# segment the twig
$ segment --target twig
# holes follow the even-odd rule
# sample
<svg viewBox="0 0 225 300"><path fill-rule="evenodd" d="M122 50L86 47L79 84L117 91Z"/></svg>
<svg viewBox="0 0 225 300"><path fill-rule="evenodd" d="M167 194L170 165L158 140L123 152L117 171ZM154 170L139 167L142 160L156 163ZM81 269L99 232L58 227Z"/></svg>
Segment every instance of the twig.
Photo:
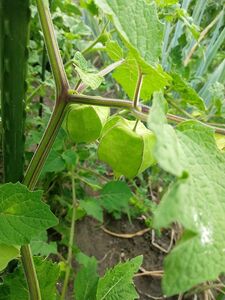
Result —
<svg viewBox="0 0 225 300"><path fill-rule="evenodd" d="M140 267L140 269L141 273L138 273L133 276L136 277L147 276L156 277L160 277L160 278L162 277L164 272L163 270L159 270L149 271L146 270L142 267Z"/></svg>
<svg viewBox="0 0 225 300"><path fill-rule="evenodd" d="M106 233L113 236L126 239L130 239L135 237L137 236L141 236L150 231L151 230L150 228L146 228L140 231L133 233L116 233L111 231L107 229L103 226L101 226L101 229Z"/></svg>
<svg viewBox="0 0 225 300"><path fill-rule="evenodd" d="M153 246L154 246L160 250L165 253L169 253L173 245L173 242L175 233L173 229L171 229L171 234L170 243L167 249L164 248L155 242L155 230L152 230L152 241L151 241Z"/></svg>

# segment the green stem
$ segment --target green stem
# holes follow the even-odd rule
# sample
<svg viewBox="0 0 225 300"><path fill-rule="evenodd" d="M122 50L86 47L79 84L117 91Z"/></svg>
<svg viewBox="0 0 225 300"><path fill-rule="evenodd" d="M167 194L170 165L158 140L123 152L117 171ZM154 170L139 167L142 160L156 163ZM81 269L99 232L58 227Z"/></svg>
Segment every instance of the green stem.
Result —
<svg viewBox="0 0 225 300"><path fill-rule="evenodd" d="M21 247L21 253L23 266L27 282L29 290L29 292L30 300L41 300L41 293L40 291L39 284L35 268L32 255L31 249L29 245L25 245Z"/></svg>
<svg viewBox="0 0 225 300"><path fill-rule="evenodd" d="M86 95L76 94L76 91L72 90L68 90L68 97L67 99L68 103L73 103L84 104L102 106L107 107L111 107L124 108L129 110L138 118L146 122L148 120L148 116L150 109L148 106L141 104L137 107L142 110L140 111L134 108L133 103L132 101L123 99L116 99L101 97L90 96ZM189 119L179 116L171 114L167 114L167 119L176 123L180 123L189 120ZM215 132L225 135L225 129L219 127L211 126L209 124L198 121L204 125L209 127L215 130Z"/></svg>
<svg viewBox="0 0 225 300"><path fill-rule="evenodd" d="M133 103L134 109L138 109L138 108L140 97L141 90L143 82L143 75L139 67L138 73L138 77L135 90L134 94ZM134 126L133 130L135 133L139 120L140 119L137 119Z"/></svg>
<svg viewBox="0 0 225 300"><path fill-rule="evenodd" d="M73 171L71 175L72 189L72 208L73 206L72 213L72 218L71 222L70 235L68 249L67 265L66 272L61 295L60 300L64 300L65 299L69 281L71 269L71 265L73 252L73 247L75 231L76 215L76 209L77 203L75 185L75 180L74 173Z"/></svg>
<svg viewBox="0 0 225 300"><path fill-rule="evenodd" d="M60 53L54 30L49 8L48 1L38 0L36 0L40 19L44 36L46 48L48 53L49 59L51 66L56 85L57 98L59 101L60 97L60 95L65 93L65 90L67 90L69 86L67 78Z"/></svg>
<svg viewBox="0 0 225 300"><path fill-rule="evenodd" d="M23 183L30 189L34 189L43 166L50 151L59 130L63 121L67 105L66 105L65 101L61 101L58 103L60 104L55 107L47 127L45 132L35 153L31 161L25 174L24 181Z"/></svg>
<svg viewBox="0 0 225 300"><path fill-rule="evenodd" d="M139 69L137 82L134 94L133 102L134 108L137 108L139 104L140 95L143 81L143 75L140 70L141 69Z"/></svg>
<svg viewBox="0 0 225 300"><path fill-rule="evenodd" d="M42 62L41 79L42 83L46 82L45 81L47 59L47 54L45 44L43 47ZM43 112L43 105L44 97L41 95L39 99L39 117L42 118Z"/></svg>
<svg viewBox="0 0 225 300"><path fill-rule="evenodd" d="M85 55L91 50L92 50L93 47L98 43L101 38L101 37L104 33L109 22L107 22L100 33L98 37L86 48L81 52L84 56Z"/></svg>

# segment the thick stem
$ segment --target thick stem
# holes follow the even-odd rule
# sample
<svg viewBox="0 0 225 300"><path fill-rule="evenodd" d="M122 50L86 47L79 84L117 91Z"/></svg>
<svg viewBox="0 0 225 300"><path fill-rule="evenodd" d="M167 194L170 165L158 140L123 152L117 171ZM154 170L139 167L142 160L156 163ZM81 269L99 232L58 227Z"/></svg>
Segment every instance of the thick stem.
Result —
<svg viewBox="0 0 225 300"><path fill-rule="evenodd" d="M46 48L48 53L49 59L54 77L56 85L57 99L60 100L59 96L65 92L65 90L67 90L69 86L66 74L64 68L58 45L55 34L49 8L48 1L38 0L36 0L37 5L40 19L44 36Z"/></svg>
<svg viewBox="0 0 225 300"><path fill-rule="evenodd" d="M71 222L70 235L68 249L67 265L66 272L61 295L60 300L64 300L65 299L68 286L71 269L71 265L73 252L73 247L75 231L76 215L76 209L77 203L75 185L75 178L74 173L73 171L71 175L72 189L72 207L73 205L72 214L72 218Z"/></svg>
<svg viewBox="0 0 225 300"><path fill-rule="evenodd" d="M45 81L46 68L47 60L47 54L45 44L43 47L42 60L42 64L41 77L42 85ZM43 112L43 107L44 97L42 96L40 96L39 101L39 117L42 118Z"/></svg>
<svg viewBox="0 0 225 300"><path fill-rule="evenodd" d="M21 247L21 253L23 266L27 282L29 290L29 292L30 300L41 300L41 294L38 281L32 256L32 253L29 245L25 245Z"/></svg>
<svg viewBox="0 0 225 300"><path fill-rule="evenodd" d="M30 189L34 189L35 186L41 172L43 166L50 151L59 130L63 121L66 109L66 105L65 101L60 101L58 106L57 104L53 112L45 132L39 145L35 152L35 153L31 161L25 174L24 181L23 183Z"/></svg>

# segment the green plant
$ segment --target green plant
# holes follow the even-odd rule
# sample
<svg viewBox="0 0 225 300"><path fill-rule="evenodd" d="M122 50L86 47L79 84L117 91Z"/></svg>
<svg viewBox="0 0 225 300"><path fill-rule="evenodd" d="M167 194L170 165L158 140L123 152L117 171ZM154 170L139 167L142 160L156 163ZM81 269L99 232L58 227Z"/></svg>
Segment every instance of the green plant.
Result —
<svg viewBox="0 0 225 300"><path fill-rule="evenodd" d="M59 271L56 265L38 260L33 261L29 243L40 233L57 223L56 217L51 213L48 206L40 201L41 192L37 191L33 192L48 155L55 155L51 150L66 114L70 113L71 105L92 105L128 109L136 120L124 122L132 125L133 132L129 132L128 137L136 140L140 128L149 135L149 131L140 124L139 120L148 121L149 107L141 103L140 100L149 101L153 95L153 104L148 123L150 129L154 132L155 148L151 146L146 156L140 151L138 167L126 164L127 170L113 168L121 175L132 177L152 164L152 156L164 170L176 176L176 180L171 185L155 213L154 226L158 228L169 225L173 221L178 221L183 225L185 232L180 242L166 259L165 268L164 288L167 295L183 292L195 285L207 280L212 280L225 270L221 263L224 247L221 234L223 233L224 189L223 177L224 153L219 152L214 141L213 130L223 134L225 130L217 125L205 124L196 120L187 121L182 117L167 113L167 104L164 100L162 92L166 87L165 96L172 105L194 120L193 107L204 117L205 105L202 98L175 73L166 73L158 63L161 52L161 45L163 38L163 24L159 21L156 3L136 0L124 0L122 6L120 1L95 0L95 5L107 15L116 29L116 38L119 42L106 45L105 51L118 61L97 74L89 69L81 56L77 55L68 65L74 64L79 78L75 88L71 90L55 36L49 8L48 1L36 0L49 59L56 86L56 99L54 109L44 134L24 176L23 185L10 183L1 186L1 212L0 221L5 230L0 236L0 241L3 245L3 250L10 248L10 255L0 262L3 269L7 262L18 255L17 245L21 245L21 254L30 296L22 288L19 298L24 299L28 298L37 300L55 298L55 283L58 278ZM133 299L137 296L131 284L132 277L141 264L141 257L117 266L100 279L96 274L96 263L93 259L81 260L82 268L75 283L78 299L82 299L83 291L88 289L79 282L92 277L91 287L85 299L113 299L114 293L125 299ZM133 101L120 99L92 96L81 94L84 89L90 87L93 91L102 83L102 77L115 69L114 77ZM66 163L70 173L73 193L72 218L65 280L61 298L64 299L70 274L70 268L73 252L72 246L77 208L73 164L70 160L76 161L70 152L61 157ZM25 284L23 279L15 273L7 278L1 292L7 297L11 291L13 282L16 278L16 290ZM173 94L179 94L184 106L190 108L191 114L173 103ZM4 101L2 102L3 129L7 129L8 111L4 110ZM94 49L99 40L105 43L105 39L98 38L82 52L87 53ZM109 146L103 151L101 146L108 131L103 131L100 147L101 157L109 150ZM184 121L175 130L167 123L166 119L177 122ZM198 266L197 272L191 263L186 267L186 263L191 257ZM3 80L5 72L1 72L1 92L7 86ZM180 24L176 29L175 41L180 35ZM0 14L5 18L4 6L0 6ZM20 117L20 134L23 130L23 118ZM210 205L213 215L209 217L208 205ZM8 143L9 150L16 146L12 143ZM110 197L107 202L109 212L111 201ZM217 201L214 201L214 192L217 191ZM108 24L107 22L100 35L104 33ZM89 118L90 125L94 126L93 120ZM1 71L5 68L1 59ZM193 246L197 252L190 253ZM1 50L1 57L5 57L5 53ZM142 166L143 155L146 165ZM127 202L120 210L127 208ZM141 149L145 151L145 145L141 145ZM130 24L132 17L136 22ZM4 93L0 97L5 101ZM162 1L166 6L169 1ZM23 32L26 37L27 27ZM191 197L186 197L191 190ZM182 248L188 247L186 253ZM184 14L179 15L185 20ZM19 159L24 155L20 152ZM208 200L206 206L204 197ZM207 264L207 270L202 269ZM17 273L22 273L18 268ZM24 68L24 56L22 65Z"/></svg>

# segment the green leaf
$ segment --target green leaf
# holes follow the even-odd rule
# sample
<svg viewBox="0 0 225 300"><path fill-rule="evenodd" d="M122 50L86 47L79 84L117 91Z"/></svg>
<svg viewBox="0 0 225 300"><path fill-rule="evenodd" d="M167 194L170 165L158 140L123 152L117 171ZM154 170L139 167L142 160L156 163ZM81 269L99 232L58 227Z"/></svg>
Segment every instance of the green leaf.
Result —
<svg viewBox="0 0 225 300"><path fill-rule="evenodd" d="M181 98L187 103L196 107L200 110L205 111L206 108L205 107L204 101L192 87L185 82L186 81L182 79L181 76L176 73L172 73L171 75L173 80L172 85L172 89L178 92Z"/></svg>
<svg viewBox="0 0 225 300"><path fill-rule="evenodd" d="M53 149L50 152L45 164L44 165L41 175L43 176L47 173L49 172L53 172L58 173L64 170L65 168L65 163L59 152Z"/></svg>
<svg viewBox="0 0 225 300"><path fill-rule="evenodd" d="M104 79L103 77L97 74L86 72L81 69L78 67L76 67L76 70L80 77L80 78L85 85L90 87L93 90L95 90L100 86Z"/></svg>
<svg viewBox="0 0 225 300"><path fill-rule="evenodd" d="M148 3L144 0L95 0L95 2L103 11L113 22L117 30L124 41L131 51L134 53L135 57L141 57L148 63L153 65L157 62L159 57L161 54L164 26L159 20L157 15L156 6L154 2Z"/></svg>
<svg viewBox="0 0 225 300"><path fill-rule="evenodd" d="M99 277L97 273L97 260L93 257L88 257L81 254L77 256L77 261L81 264L83 265L79 270L76 276L74 287L74 288L76 292L75 294L76 300L95 300L96 298L96 294Z"/></svg>
<svg viewBox="0 0 225 300"><path fill-rule="evenodd" d="M0 228L3 228L0 232L0 242L10 245L21 245L29 243L32 238L36 236L40 232L48 228L57 224L57 219L51 212L48 205L40 201L42 195L41 191L30 192L26 187L19 183L13 184L9 183L0 186Z"/></svg>
<svg viewBox="0 0 225 300"><path fill-rule="evenodd" d="M20 247L16 246L7 245L3 244L0 244L0 271L4 270L9 262L13 259L17 258L19 256L20 252Z"/></svg>
<svg viewBox="0 0 225 300"><path fill-rule="evenodd" d="M123 41L124 41L130 52L125 63L115 70L114 77L121 85L127 93L129 97L133 98L139 71L139 69L144 76L143 85L141 93L141 99L148 100L153 91L158 91L168 84L169 77L167 75L158 64L158 60L161 54L164 26L159 20L157 14L155 2L148 3L144 0L95 0L96 3L113 22Z"/></svg>
<svg viewBox="0 0 225 300"><path fill-rule="evenodd" d="M71 168L72 166L76 166L78 159L76 152L72 149L70 149L66 150L64 153L63 151L62 157L65 161L68 168Z"/></svg>
<svg viewBox="0 0 225 300"><path fill-rule="evenodd" d="M42 260L42 258L35 258L35 264L37 272L38 280L39 280L42 298L44 300L56 300L57 298L58 292L56 286L60 273L60 270L59 265L48 260Z"/></svg>
<svg viewBox="0 0 225 300"><path fill-rule="evenodd" d="M47 232L45 232L43 231L37 235L31 240L30 244L33 256L34 255L36 255L47 256L51 254L57 254L57 246L56 242L52 242L48 243L47 240Z"/></svg>
<svg viewBox="0 0 225 300"><path fill-rule="evenodd" d="M99 280L97 291L97 295L96 300L119 300L123 299L130 300L138 299L138 295L133 285L132 279L134 275L138 270L142 262L143 258L142 256L139 256L124 263L120 263L113 268L107 271L104 277Z"/></svg>
<svg viewBox="0 0 225 300"><path fill-rule="evenodd" d="M41 258L35 258L34 260L38 278L40 286L41 294L43 300L56 300L57 292L56 285L59 275L59 267L58 265L46 260L42 260ZM11 274L9 274L4 278L4 282L0 286L0 300L28 300L30 299L29 295L26 281L24 276L24 272L21 265Z"/></svg>
<svg viewBox="0 0 225 300"><path fill-rule="evenodd" d="M155 0L158 6L163 7L172 5L177 3L179 1L177 0Z"/></svg>
<svg viewBox="0 0 225 300"><path fill-rule="evenodd" d="M106 209L107 212L112 213L118 218L119 217L120 217L122 212L124 212L128 213L129 211L129 203L131 196L132 198L132 193L130 189L126 183L125 182L117 181L114 181L107 183L103 188L101 192L101 202L102 206Z"/></svg>
<svg viewBox="0 0 225 300"><path fill-rule="evenodd" d="M117 176L123 175L129 178L133 178L138 174L142 172L149 167L155 162L154 158L152 154L152 150L155 144L155 139L154 134L145 127L143 123L139 122L136 127L135 121L131 121L124 119L121 117L116 116L108 120L103 129L101 138L98 150L98 155L99 159L105 162L110 165ZM135 126L136 128L135 131L133 130Z"/></svg>
<svg viewBox="0 0 225 300"><path fill-rule="evenodd" d="M107 41L106 47L106 51L110 58L115 61L119 60L123 58L123 50L119 45L117 41L109 41L108 43Z"/></svg>
<svg viewBox="0 0 225 300"><path fill-rule="evenodd" d="M142 87L140 95L141 99L145 100L149 100L153 92L161 89L168 84L169 76L162 70L161 66L153 67L146 63L142 60L137 61L132 54L129 54L124 63L120 66L114 71L113 76L117 82L121 85L129 97L132 98L134 97L135 89L139 74L139 68L143 74L143 80Z"/></svg>
<svg viewBox="0 0 225 300"><path fill-rule="evenodd" d="M160 97L154 101L155 110L151 113L156 115L150 118L150 126L157 136L157 145L156 158L163 168L178 176L186 173L186 177L178 178L170 187L162 199L155 213L154 224L156 228L166 227L173 222L176 221L183 225L185 232L183 236L172 251L165 260L165 275L163 281L163 287L165 292L168 296L184 292L196 285L204 282L216 279L225 269L224 257L225 245L224 235L225 227L224 223L225 205L225 183L224 179L225 161L225 154L219 150L215 142L214 134L212 129L201 124L196 121L190 121L184 122L177 126L176 130L164 123L156 122L157 116L161 114L162 109L157 109L157 105L160 108ZM166 143L167 149L163 150ZM164 137L167 141L162 141ZM171 169L174 164L174 170Z"/></svg>
<svg viewBox="0 0 225 300"><path fill-rule="evenodd" d="M151 111L152 112L149 117L149 126L154 133L155 133L157 142L154 149L154 157L158 160L158 164L165 170L171 173L176 176L182 176L183 172L182 166L180 164L180 158L182 154L182 149L175 132L172 127L167 124L167 120L165 115L166 109L166 103L163 97L162 93L154 93L153 104ZM173 147L170 146L173 145Z"/></svg>
<svg viewBox="0 0 225 300"><path fill-rule="evenodd" d="M101 84L103 82L104 78L98 74L94 73L94 71L92 67L80 52L76 52L75 56L74 57L74 61L76 64L76 70L80 77L80 78L82 81L86 86L90 86L93 90L97 89Z"/></svg>
<svg viewBox="0 0 225 300"><path fill-rule="evenodd" d="M98 200L83 200L81 201L80 202L80 207L84 209L87 214L88 215L93 217L100 222L103 223L103 211L101 207L101 205Z"/></svg>

